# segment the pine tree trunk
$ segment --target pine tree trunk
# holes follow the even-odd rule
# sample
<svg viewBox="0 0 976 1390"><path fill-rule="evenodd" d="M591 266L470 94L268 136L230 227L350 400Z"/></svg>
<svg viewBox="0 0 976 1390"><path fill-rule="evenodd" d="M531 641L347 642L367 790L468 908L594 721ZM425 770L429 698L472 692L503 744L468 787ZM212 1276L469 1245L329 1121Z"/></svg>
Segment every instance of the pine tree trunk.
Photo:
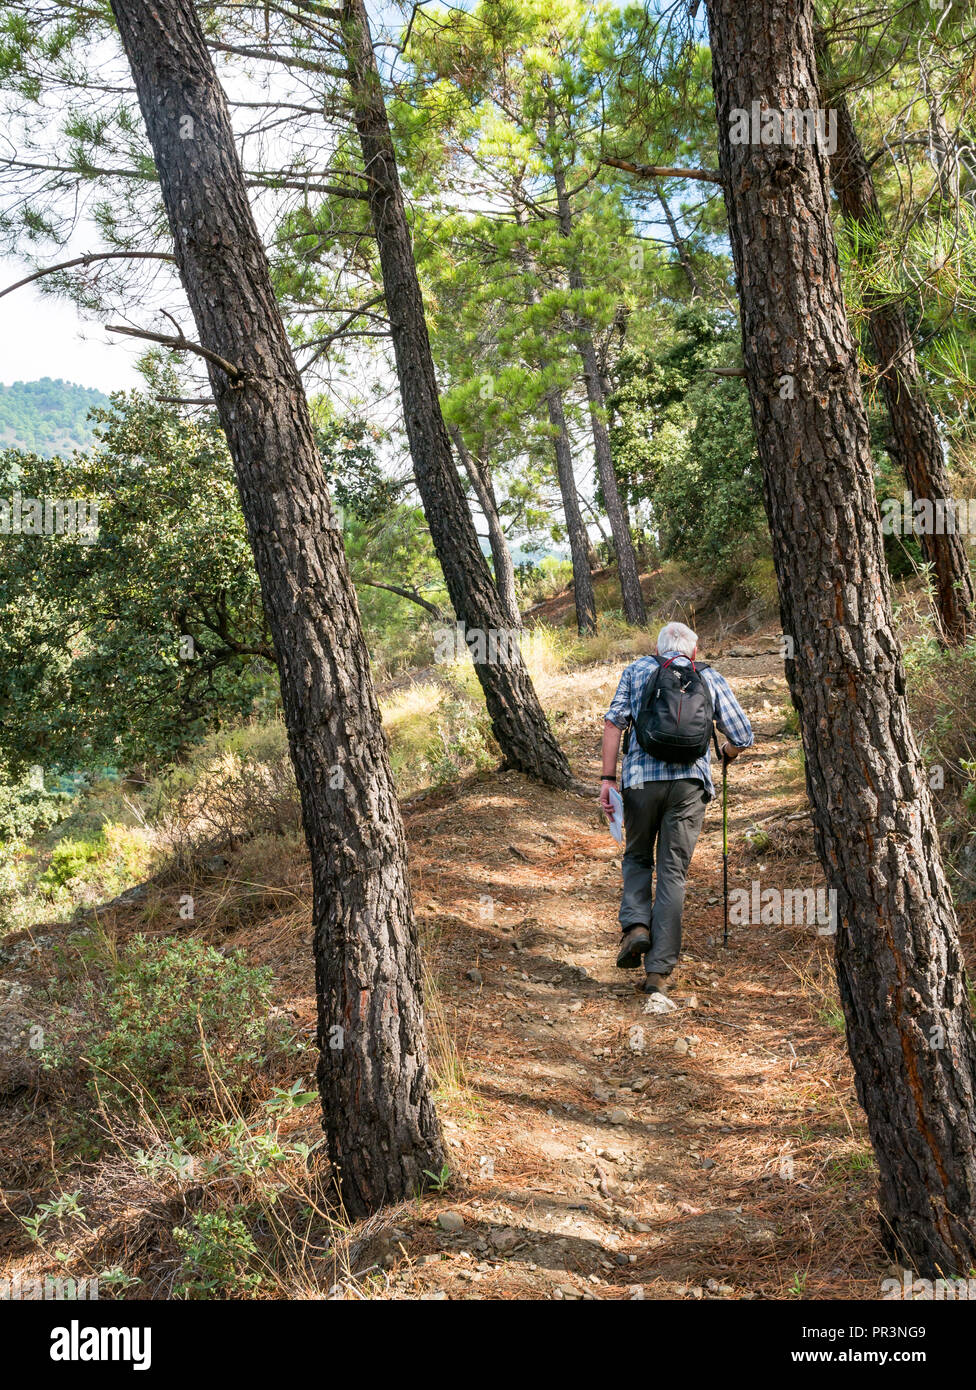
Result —
<svg viewBox="0 0 976 1390"><path fill-rule="evenodd" d="M280 671L283 704L311 859L320 1059L318 1075L329 1150L347 1211L353 1218L411 1197L445 1161L432 1099L423 1017L420 964L408 884L405 842L356 604L300 381L275 301L267 261L252 217L225 101L191 0L112 0L156 162L178 264L201 344L241 372L235 378L216 365L209 366L214 398L228 441Z"/></svg>
<svg viewBox="0 0 976 1390"><path fill-rule="evenodd" d="M890 451L902 469L913 498L951 503L951 485L936 417L926 399L905 309L876 295L867 299L869 332L891 427ZM918 536L923 556L933 569L936 605L946 639L955 645L964 642L976 629L974 586L963 535L954 531L941 534L924 531ZM883 230L882 215L870 173L846 101L834 103L837 114L837 148L830 160L831 177L845 221L864 228L869 239Z"/></svg>
<svg viewBox="0 0 976 1390"><path fill-rule="evenodd" d="M547 392L546 399L557 465L557 475L571 553L578 632L582 637L595 634L597 627L597 612L589 560L589 539L580 508L576 484L572 452L561 395L556 387Z"/></svg>
<svg viewBox="0 0 976 1390"><path fill-rule="evenodd" d="M658 180L653 180L653 186L655 195L663 212L681 265L689 284L692 300L701 296L701 290L688 249L687 241L682 235L668 201Z"/></svg>
<svg viewBox="0 0 976 1390"><path fill-rule="evenodd" d="M634 547L613 464L609 433L606 422L606 401L591 326L580 312L574 315L574 334L582 366L589 408L595 460L602 494L613 538L624 617L631 625L646 626L647 619ZM556 159L553 165L561 236L570 242L573 232L573 217L561 164ZM571 254L568 275L570 289L580 296L581 303L586 290L585 279ZM555 119L551 108L551 125Z"/></svg>
<svg viewBox="0 0 976 1390"><path fill-rule="evenodd" d="M551 731L515 641L492 641L492 634L506 634L510 628L486 563L452 457L450 442L441 410L424 309L386 110L363 0L343 0L342 23L355 123L368 180L369 205L379 252L404 416L417 485L452 605L465 630L494 731L506 765L556 786L569 786L573 778L567 761ZM494 649L500 653L497 659L477 660L477 653Z"/></svg>
<svg viewBox="0 0 976 1390"><path fill-rule="evenodd" d="M856 1082L879 1164L883 1243L924 1274L965 1275L976 1261L976 1045L954 912L941 861L937 830L924 770L909 722L902 662L895 633L856 354L846 317L829 207L827 157L817 145L732 144L730 125L735 111L750 112L753 100L780 111L819 109L811 0L790 5L707 0L722 173L742 312L744 362L762 465L784 630L796 643L786 674L800 718L817 848L829 886L837 892L836 964Z"/></svg>
<svg viewBox="0 0 976 1390"><path fill-rule="evenodd" d="M461 430L455 427L450 431L459 457L468 477L486 521L494 571L495 586L507 619L513 627L521 627L522 623L515 578L515 571L511 553L501 522L491 477L480 461L472 456L465 443Z"/></svg>
<svg viewBox="0 0 976 1390"><path fill-rule="evenodd" d="M596 559L582 515L576 483L572 449L561 391L558 386L552 386L545 395L555 458L557 478L570 548L578 632L582 636L594 635L597 630L597 609L591 574L591 562ZM515 250L515 257L523 272L528 303L533 306L540 301L537 289L538 272L530 253L524 247ZM517 202L514 209L516 224L524 226L522 207ZM537 364L540 376L546 371L547 363L541 357Z"/></svg>
<svg viewBox="0 0 976 1390"><path fill-rule="evenodd" d="M582 325L578 342L588 400L596 466L602 495L613 538L624 617L631 624L644 627L648 622L641 586L639 569L626 511L623 505L613 464L609 433L606 423L606 403L600 378L596 350L591 333ZM571 287L581 290L585 289L580 276L573 276L577 283Z"/></svg>

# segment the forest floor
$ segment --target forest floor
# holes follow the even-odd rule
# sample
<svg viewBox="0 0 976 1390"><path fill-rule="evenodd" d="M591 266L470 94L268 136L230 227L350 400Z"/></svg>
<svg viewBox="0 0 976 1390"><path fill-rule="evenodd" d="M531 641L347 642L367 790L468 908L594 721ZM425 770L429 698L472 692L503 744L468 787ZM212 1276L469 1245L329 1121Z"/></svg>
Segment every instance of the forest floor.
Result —
<svg viewBox="0 0 976 1390"><path fill-rule="evenodd" d="M308 1284L307 1296L460 1299L877 1298L890 1266L877 1237L876 1168L854 1090L832 970L832 940L813 925L734 925L727 950L722 945L721 800L711 802L689 875L682 960L672 980L673 1013L653 1014L634 987L641 973L615 969L620 855L592 797L542 788L516 774L492 771L405 803L415 905L429 976L429 1021L451 1176L444 1191L380 1215L350 1234L342 1274ZM704 655L723 671L753 722L757 743L730 772L730 888L813 889L824 882L813 849L798 740L789 730L786 685L772 633ZM150 1192L116 1176L108 1159L50 1175L51 1135L29 1111L4 1119L0 1145L17 1148L17 1192L8 1193L6 1276L42 1273L51 1259L17 1237L16 1209L77 1188L94 1234L87 1263L127 1258L143 1280L127 1297L160 1296L163 1266L173 1266L168 1229L201 1195L192 1180ZM306 1037L315 1032L307 868L299 853L281 856L266 895L229 918L221 906L248 871L232 855L201 895L199 914L211 939L242 948L250 961L273 966L277 1003ZM602 718L625 660L617 659L545 678L539 688L578 776L596 786ZM120 940L136 931L170 930L141 903L115 905L101 923ZM31 988L29 957L10 940L2 953L7 987ZM319 1136L316 1105L310 1102L294 1119L291 1133Z"/></svg>

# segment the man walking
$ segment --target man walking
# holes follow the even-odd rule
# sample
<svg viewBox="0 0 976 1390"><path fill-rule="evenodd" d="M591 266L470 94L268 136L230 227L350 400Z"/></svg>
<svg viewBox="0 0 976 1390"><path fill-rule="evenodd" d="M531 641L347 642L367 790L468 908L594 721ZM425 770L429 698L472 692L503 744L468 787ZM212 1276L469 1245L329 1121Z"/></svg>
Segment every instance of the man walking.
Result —
<svg viewBox="0 0 976 1390"><path fill-rule="evenodd" d="M616 783L616 767L622 732L627 729L621 773L626 845L622 863L623 893L619 916L622 938L616 964L623 969L644 965L643 993L665 993L664 983L677 962L681 945L681 922L688 868L702 825L706 804L714 795L710 769L709 745L713 723L725 738L721 753L729 761L754 742L751 726L723 676L696 661L698 636L683 623L668 623L658 634L656 655L639 658L624 670L604 722L600 808L611 814L610 788ZM652 892L656 856L657 890Z"/></svg>

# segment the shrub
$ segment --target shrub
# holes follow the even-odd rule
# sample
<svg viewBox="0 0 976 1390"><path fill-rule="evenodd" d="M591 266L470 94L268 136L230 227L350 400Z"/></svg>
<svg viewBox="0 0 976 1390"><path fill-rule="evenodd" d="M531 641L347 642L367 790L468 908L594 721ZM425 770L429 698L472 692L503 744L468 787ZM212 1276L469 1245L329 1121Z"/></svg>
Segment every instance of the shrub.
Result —
<svg viewBox="0 0 976 1390"><path fill-rule="evenodd" d="M94 836L83 838L66 835L57 841L50 853L46 869L36 879L38 889L58 906L66 910L84 900L92 901L113 896L149 871L153 856L147 833L141 828L106 822Z"/></svg>
<svg viewBox="0 0 976 1390"><path fill-rule="evenodd" d="M267 1019L271 990L271 970L248 966L239 951L226 955L195 938L155 940L138 936L123 950L109 976L102 1006L91 986L88 1008L102 1035L88 1045L87 1056L94 1070L91 1086L125 1112L151 1099L176 1127L199 1109L212 1109L226 1098L236 1102L253 1084L254 1077L277 1040L270 1037Z"/></svg>
<svg viewBox="0 0 976 1390"><path fill-rule="evenodd" d="M39 876L38 883L42 889L52 890L63 887L75 880L84 878L90 866L97 862L104 846L97 841L81 841L68 838L59 842L52 851L47 869Z"/></svg>
<svg viewBox="0 0 976 1390"><path fill-rule="evenodd" d="M973 835L976 830L976 745L972 717L976 696L976 643L970 642L961 647L945 649L923 632L905 645L905 662L912 722L928 772L929 783L939 816L943 847L953 888L968 900L976 896L973 881Z"/></svg>
<svg viewBox="0 0 976 1390"><path fill-rule="evenodd" d="M181 1263L174 1289L177 1296L189 1299L205 1299L215 1297L253 1296L264 1283L262 1276L253 1267L257 1258L257 1247L244 1219L233 1210L194 1214L186 1226L174 1228L173 1235L181 1255Z"/></svg>
<svg viewBox="0 0 976 1390"><path fill-rule="evenodd" d="M172 770L154 789L155 805L151 813L156 818L158 839L182 868L261 833L284 836L301 827L300 802L283 723L252 724L208 739L187 762Z"/></svg>
<svg viewBox="0 0 976 1390"><path fill-rule="evenodd" d="M972 712L976 698L976 643L971 642L961 647L945 649L935 640L923 634L906 644L904 655L913 723L926 761L958 765L964 760L976 760L976 741L973 737Z"/></svg>
<svg viewBox="0 0 976 1390"><path fill-rule="evenodd" d="M566 588L573 579L572 561L554 556L546 556L538 563L530 559L520 562L516 567L516 582L520 607L524 609L549 599Z"/></svg>
<svg viewBox="0 0 976 1390"><path fill-rule="evenodd" d="M27 840L37 833L48 829L66 814L71 801L67 792L43 789L24 783L13 785L0 783L0 843Z"/></svg>

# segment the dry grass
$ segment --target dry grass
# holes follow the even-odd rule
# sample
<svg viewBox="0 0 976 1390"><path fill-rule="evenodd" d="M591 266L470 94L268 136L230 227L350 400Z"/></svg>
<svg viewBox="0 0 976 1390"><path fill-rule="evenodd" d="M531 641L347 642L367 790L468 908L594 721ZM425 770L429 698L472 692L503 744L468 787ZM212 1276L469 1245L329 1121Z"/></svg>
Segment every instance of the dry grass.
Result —
<svg viewBox="0 0 976 1390"><path fill-rule="evenodd" d="M248 1295L263 1298L630 1298L638 1286L644 1298L874 1298L887 1268L878 1237L874 1173L845 1047L828 946L805 928L741 928L727 953L721 947L720 817L711 808L689 881L684 955L674 992L680 1011L653 1018L612 963L619 856L589 799L532 785L514 773L492 773L448 782L405 805L413 894L424 954L428 1040L451 1163L448 1188L353 1226L335 1204L316 1100L268 1109L269 1093L243 1108L213 1083L202 1088L201 1109L221 1122L186 1170L166 1166L175 1138L147 1096L126 1128L108 1106L86 1109L70 1077L34 1078L0 1112L0 1140L8 1202L3 1273L70 1270L90 1274L120 1266L134 1280L124 1298L184 1296L190 1273L175 1230L194 1231L204 1217L240 1214L256 1245L245 1269L261 1282ZM230 840L212 863L195 851L140 900L99 915L107 952L137 932L188 932L244 950L250 963L273 967L276 1008L305 1046L315 1034L309 871L301 838L294 827ZM734 766L731 807L732 885L748 883L761 870L765 886L822 882L801 810L794 741L783 734L784 681L775 660L722 663L757 725L759 748ZM602 718L627 652L601 646L597 662L558 635L539 639L536 672L548 710L580 777L594 777ZM465 698L464 673L438 673L384 697L385 722L393 744L425 758L430 722L446 701ZM40 933L38 957L8 949L1 978L29 990L43 987L37 972L68 929ZM77 1193L84 1220L51 1218L51 1241L32 1242L20 1223L60 1194ZM311 1089L312 1053L288 1058L273 1087ZM68 1143L69 1117L100 1131L104 1150L94 1158ZM463 1217L463 1231L448 1234L436 1222L446 1207ZM192 922L180 922L177 903L187 891L195 899ZM758 825L768 839L747 855L749 830ZM647 636L616 633L612 642L641 644Z"/></svg>

